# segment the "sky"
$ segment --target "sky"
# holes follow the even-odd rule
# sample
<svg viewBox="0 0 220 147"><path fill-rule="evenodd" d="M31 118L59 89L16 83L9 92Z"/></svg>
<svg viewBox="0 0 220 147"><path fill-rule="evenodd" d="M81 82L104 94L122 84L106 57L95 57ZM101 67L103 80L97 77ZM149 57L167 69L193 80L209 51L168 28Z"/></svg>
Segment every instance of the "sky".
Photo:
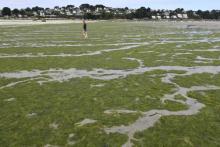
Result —
<svg viewBox="0 0 220 147"><path fill-rule="evenodd" d="M130 8L138 8L142 6L147 7L149 7L153 9L170 9L183 8L186 10L192 9L193 10L199 10L197 9L206 10L219 9L220 11L220 0L0 0L0 8L7 7L5 6L12 8L24 8L29 7L40 6L45 8L47 7L52 8L55 6L65 6L69 4L76 5L74 6L79 6L80 4L87 3L94 5L98 4L102 4L106 6L113 7L126 7L126 6Z"/></svg>

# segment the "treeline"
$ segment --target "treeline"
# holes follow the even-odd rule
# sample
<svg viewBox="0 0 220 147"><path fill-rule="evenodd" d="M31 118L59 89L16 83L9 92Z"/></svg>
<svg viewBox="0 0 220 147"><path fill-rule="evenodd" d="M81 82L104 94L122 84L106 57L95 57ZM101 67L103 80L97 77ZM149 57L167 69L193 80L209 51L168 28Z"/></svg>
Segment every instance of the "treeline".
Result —
<svg viewBox="0 0 220 147"><path fill-rule="evenodd" d="M76 7L73 5L68 5L64 7L55 6L53 9L47 8L38 7L38 6L32 8L18 9L11 9L7 7L5 7L1 10L0 11L0 16L5 17L62 17L77 18L81 18L83 17L89 19L116 19L114 18L121 19L217 19L215 20L220 19L220 10L203 11L201 10L196 11L190 10L186 11L182 8L178 8L175 10L154 10L150 8L141 7L138 9L129 9L128 7L122 8L115 8L107 7L103 5L95 5L95 6L87 4L83 4L78 7Z"/></svg>

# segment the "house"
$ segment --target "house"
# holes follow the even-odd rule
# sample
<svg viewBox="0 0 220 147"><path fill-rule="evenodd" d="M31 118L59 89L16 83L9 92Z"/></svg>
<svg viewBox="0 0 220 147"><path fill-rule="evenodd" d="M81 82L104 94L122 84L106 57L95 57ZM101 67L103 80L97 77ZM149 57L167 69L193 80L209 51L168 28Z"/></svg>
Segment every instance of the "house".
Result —
<svg viewBox="0 0 220 147"><path fill-rule="evenodd" d="M96 12L102 12L103 10L103 8L101 7L96 7L95 13Z"/></svg>
<svg viewBox="0 0 220 147"><path fill-rule="evenodd" d="M79 8L76 14L78 16L83 16L84 15L83 10L82 12Z"/></svg>
<svg viewBox="0 0 220 147"><path fill-rule="evenodd" d="M65 11L61 10L59 11L58 11L61 15L65 15Z"/></svg>
<svg viewBox="0 0 220 147"><path fill-rule="evenodd" d="M73 5L67 5L66 8L67 11L68 9L71 13L73 9L74 11L75 6Z"/></svg>
<svg viewBox="0 0 220 147"><path fill-rule="evenodd" d="M47 15L51 15L53 11L53 9L46 8L45 11L46 16Z"/></svg>
<svg viewBox="0 0 220 147"><path fill-rule="evenodd" d="M169 11L165 11L163 14L166 16L169 16L170 14L170 12Z"/></svg>
<svg viewBox="0 0 220 147"><path fill-rule="evenodd" d="M85 9L86 14L87 13L91 13L91 10L89 9Z"/></svg>
<svg viewBox="0 0 220 147"><path fill-rule="evenodd" d="M96 16L100 16L102 14L98 12L95 12L94 15Z"/></svg>
<svg viewBox="0 0 220 147"><path fill-rule="evenodd" d="M152 19L157 19L157 16L152 16Z"/></svg>
<svg viewBox="0 0 220 147"><path fill-rule="evenodd" d="M166 19L170 19L170 12L169 11L165 11L163 14L164 17L162 18Z"/></svg>
<svg viewBox="0 0 220 147"><path fill-rule="evenodd" d="M72 11L72 12L75 16L76 14L81 12L82 11L78 8L74 8Z"/></svg>
<svg viewBox="0 0 220 147"><path fill-rule="evenodd" d="M177 18L182 19L183 17L183 15L181 14L177 14Z"/></svg>
<svg viewBox="0 0 220 147"><path fill-rule="evenodd" d="M132 11L128 9L128 10L125 11L126 14L131 14L132 12Z"/></svg>
<svg viewBox="0 0 220 147"><path fill-rule="evenodd" d="M74 10L72 12L74 15L78 13L76 12L78 11Z"/></svg>
<svg viewBox="0 0 220 147"><path fill-rule="evenodd" d="M157 15L157 19L161 19L161 16L159 15Z"/></svg>
<svg viewBox="0 0 220 147"><path fill-rule="evenodd" d="M18 18L22 18L22 15L20 14L18 14Z"/></svg>
<svg viewBox="0 0 220 147"><path fill-rule="evenodd" d="M59 11L60 10L59 6L55 6L54 9L54 11Z"/></svg>
<svg viewBox="0 0 220 147"><path fill-rule="evenodd" d="M131 9L131 12L134 13L136 12L136 9Z"/></svg>
<svg viewBox="0 0 220 147"><path fill-rule="evenodd" d="M78 8L76 8L73 10L73 14L76 16L79 16L80 17L84 15L84 12Z"/></svg>
<svg viewBox="0 0 220 147"><path fill-rule="evenodd" d="M124 11L126 12L124 13L128 14L135 13L136 10L134 9L129 9Z"/></svg>
<svg viewBox="0 0 220 147"><path fill-rule="evenodd" d="M172 15L171 18L173 19L177 19L177 16L176 15Z"/></svg>
<svg viewBox="0 0 220 147"><path fill-rule="evenodd" d="M111 11L109 9L104 12L108 13L111 13Z"/></svg>
<svg viewBox="0 0 220 147"><path fill-rule="evenodd" d="M183 14L183 18L186 19L188 19L188 15L187 14Z"/></svg>
<svg viewBox="0 0 220 147"><path fill-rule="evenodd" d="M67 10L66 13L67 16L72 16L73 14L71 11Z"/></svg>
<svg viewBox="0 0 220 147"><path fill-rule="evenodd" d="M96 5L95 8L95 12L103 12L104 11L106 7L102 5Z"/></svg>
<svg viewBox="0 0 220 147"><path fill-rule="evenodd" d="M38 14L35 10L33 13L34 16L38 16Z"/></svg>
<svg viewBox="0 0 220 147"><path fill-rule="evenodd" d="M44 11L42 10L41 9L40 13L39 13L41 17L44 17L45 15Z"/></svg>
<svg viewBox="0 0 220 147"><path fill-rule="evenodd" d="M166 19L170 19L170 16L169 15L165 15L164 18Z"/></svg>
<svg viewBox="0 0 220 147"><path fill-rule="evenodd" d="M110 7L105 7L104 10L106 13L111 13L112 8Z"/></svg>
<svg viewBox="0 0 220 147"><path fill-rule="evenodd" d="M64 7L63 7L59 10L64 11L67 9Z"/></svg>

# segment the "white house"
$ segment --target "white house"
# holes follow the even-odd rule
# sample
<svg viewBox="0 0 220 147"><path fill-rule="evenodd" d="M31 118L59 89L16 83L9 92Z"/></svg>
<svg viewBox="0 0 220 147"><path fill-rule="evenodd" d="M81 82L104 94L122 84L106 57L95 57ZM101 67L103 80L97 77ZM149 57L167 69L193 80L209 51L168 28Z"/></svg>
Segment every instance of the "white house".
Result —
<svg viewBox="0 0 220 147"><path fill-rule="evenodd" d="M164 19L165 18L166 19L170 19L170 16L169 15L165 15Z"/></svg>
<svg viewBox="0 0 220 147"><path fill-rule="evenodd" d="M91 10L90 9L86 9L85 12L87 13L91 13Z"/></svg>
<svg viewBox="0 0 220 147"><path fill-rule="evenodd" d="M161 16L159 15L158 14L157 19L161 19Z"/></svg>
<svg viewBox="0 0 220 147"><path fill-rule="evenodd" d="M183 14L183 18L186 19L188 19L188 15L187 14Z"/></svg>
<svg viewBox="0 0 220 147"><path fill-rule="evenodd" d="M60 8L57 6L55 6L54 9L54 11L60 11Z"/></svg>
<svg viewBox="0 0 220 147"><path fill-rule="evenodd" d="M33 13L34 16L38 16L38 14L35 10Z"/></svg>
<svg viewBox="0 0 220 147"><path fill-rule="evenodd" d="M105 7L104 10L106 13L110 13L112 8L108 7Z"/></svg>
<svg viewBox="0 0 220 147"><path fill-rule="evenodd" d="M65 11L65 7L63 7L59 10L64 11Z"/></svg>
<svg viewBox="0 0 220 147"><path fill-rule="evenodd" d="M67 12L66 10L66 15L68 16L72 16L74 14L68 10Z"/></svg>
<svg viewBox="0 0 220 147"><path fill-rule="evenodd" d="M177 19L177 16L176 15L172 15L171 18L173 19Z"/></svg>
<svg viewBox="0 0 220 147"><path fill-rule="evenodd" d="M73 10L72 13L75 14L78 12L75 10Z"/></svg>
<svg viewBox="0 0 220 147"><path fill-rule="evenodd" d="M22 15L20 14L18 14L18 18L22 18Z"/></svg>
<svg viewBox="0 0 220 147"><path fill-rule="evenodd" d="M40 16L44 17L45 15L46 14L42 11L40 11Z"/></svg>
<svg viewBox="0 0 220 147"><path fill-rule="evenodd" d="M167 9L164 13L165 14L163 14L165 19L170 19L170 13Z"/></svg>
<svg viewBox="0 0 220 147"><path fill-rule="evenodd" d="M97 7L95 11L96 12L100 12L104 10L100 7Z"/></svg>
<svg viewBox="0 0 220 147"><path fill-rule="evenodd" d="M75 14L77 16L83 16L83 11L78 8L76 8L72 11L75 12L72 14Z"/></svg>
<svg viewBox="0 0 220 147"><path fill-rule="evenodd" d="M126 10L125 13L127 14L131 14L133 12L130 10Z"/></svg>
<svg viewBox="0 0 220 147"><path fill-rule="evenodd" d="M152 16L152 19L157 19L157 17L156 16Z"/></svg>
<svg viewBox="0 0 220 147"><path fill-rule="evenodd" d="M177 18L178 18L182 19L183 17L183 15L181 14L177 14Z"/></svg>
<svg viewBox="0 0 220 147"><path fill-rule="evenodd" d="M78 8L74 8L72 12L72 13L76 15L76 14L81 12L82 11Z"/></svg>

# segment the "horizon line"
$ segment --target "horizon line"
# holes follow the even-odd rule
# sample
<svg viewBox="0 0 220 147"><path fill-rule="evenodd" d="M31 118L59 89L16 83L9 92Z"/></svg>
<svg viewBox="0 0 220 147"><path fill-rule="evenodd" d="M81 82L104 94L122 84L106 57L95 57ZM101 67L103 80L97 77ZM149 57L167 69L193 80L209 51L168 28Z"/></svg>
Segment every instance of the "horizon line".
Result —
<svg viewBox="0 0 220 147"><path fill-rule="evenodd" d="M117 7L109 6L102 4L99 3L95 4L83 3L79 5L78 6L73 4L60 5L56 5L48 7L48 6L37 5L31 6L19 7L15 7L11 6L13 7L7 6L0 6L0 10L1 10L5 7L9 7L11 9L23 9L36 7L36 6L44 8L48 8L52 9L57 6L60 7L64 7L68 5L74 5L76 7L80 7L80 5L85 4L94 5L92 6L100 5L104 5L105 7L116 8L123 8L128 7L130 9L138 9L142 7L149 8L153 10L175 10L179 8L183 8L186 11L193 10L191 11L196 11L200 10L204 11L219 10L220 10L220 9L213 8L211 9L190 9L182 7L177 7L172 9L166 8L153 8L149 6L141 6L133 8L127 6L121 7Z"/></svg>

